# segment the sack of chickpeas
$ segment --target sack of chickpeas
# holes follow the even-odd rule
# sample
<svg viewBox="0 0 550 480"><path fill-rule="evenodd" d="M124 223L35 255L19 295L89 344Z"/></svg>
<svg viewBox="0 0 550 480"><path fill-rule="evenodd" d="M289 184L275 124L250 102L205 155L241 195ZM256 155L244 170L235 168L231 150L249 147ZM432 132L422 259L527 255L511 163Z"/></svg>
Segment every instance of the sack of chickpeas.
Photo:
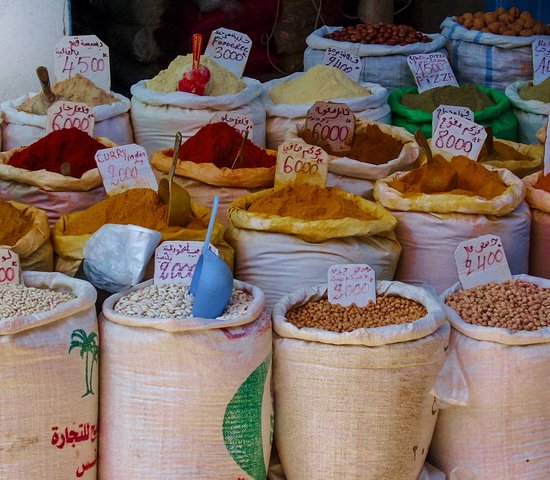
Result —
<svg viewBox="0 0 550 480"><path fill-rule="evenodd" d="M0 450L0 478L13 480L26 478L43 479L96 478L96 463L98 443L98 361L99 355L98 328L95 306L96 292L93 286L87 282L70 278L58 273L24 272L24 285L0 284L0 403L1 407Z"/></svg>
<svg viewBox="0 0 550 480"><path fill-rule="evenodd" d="M149 281L112 296L104 302L100 326L102 342L100 452L99 479L138 479L159 480L169 478L208 480L247 478L265 480L271 447L273 412L271 393L271 367L272 345L271 320L264 311L264 296L261 290L251 285L235 281L232 295L222 315L214 319L197 318L192 315L193 296L189 292L189 287L181 284L154 285Z"/></svg>
<svg viewBox="0 0 550 480"><path fill-rule="evenodd" d="M282 298L273 309L274 343L274 361L273 380L275 411L275 441L283 469L288 480L324 479L369 480L416 480L423 468L437 418L436 385L445 362L450 328L439 301L424 289L397 282L376 281L376 302L365 307L332 305L327 301L327 284L298 290Z"/></svg>
<svg viewBox="0 0 550 480"><path fill-rule="evenodd" d="M550 324L548 313L550 306L550 281L526 275L517 275L510 281L499 283L494 282L464 290L457 283L442 294L448 318L453 326L448 353L456 355L460 363L469 394L468 406L444 409L440 412L430 451L430 461L452 478L546 480L550 471L550 392L547 381L550 375Z"/></svg>

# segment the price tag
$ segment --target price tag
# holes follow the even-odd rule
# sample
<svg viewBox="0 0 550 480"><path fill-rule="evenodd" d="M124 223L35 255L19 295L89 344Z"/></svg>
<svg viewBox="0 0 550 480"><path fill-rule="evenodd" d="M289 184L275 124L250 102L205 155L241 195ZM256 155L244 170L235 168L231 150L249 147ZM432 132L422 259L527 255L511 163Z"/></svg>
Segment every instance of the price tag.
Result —
<svg viewBox="0 0 550 480"><path fill-rule="evenodd" d="M17 284L21 283L20 280L20 269L19 258L17 254L11 250L4 248L0 248L0 284L7 283L12 283Z"/></svg>
<svg viewBox="0 0 550 480"><path fill-rule="evenodd" d="M101 174L106 192L110 195L119 193L122 191L134 188L150 188L156 191L158 190L158 184L148 159L147 154L144 148L136 144L130 144L98 150L95 156L95 160Z"/></svg>
<svg viewBox="0 0 550 480"><path fill-rule="evenodd" d="M76 128L81 130L92 136L95 122L95 114L92 108L84 103L64 101L57 101L49 107L47 111L46 130L46 134L65 128Z"/></svg>
<svg viewBox="0 0 550 480"><path fill-rule="evenodd" d="M154 284L179 283L186 285L190 285L201 252L203 247L203 242L199 241L165 241L158 246L155 251ZM212 252L218 255L218 249L211 244L208 246Z"/></svg>
<svg viewBox="0 0 550 480"><path fill-rule="evenodd" d="M240 134L244 137L246 131L248 130L248 139L253 141L253 130L254 124L247 115L229 112L217 112L212 118L209 123L225 122L234 128L238 130Z"/></svg>
<svg viewBox="0 0 550 480"><path fill-rule="evenodd" d="M454 155L461 155L466 156L472 160L476 161L487 136L487 133L484 127L464 118L459 117L451 114L443 114L434 132L431 142L432 147L440 150L444 150Z"/></svg>
<svg viewBox="0 0 550 480"><path fill-rule="evenodd" d="M546 177L550 172L550 114L547 118L546 131L546 140L544 146L544 162L543 173Z"/></svg>
<svg viewBox="0 0 550 480"><path fill-rule="evenodd" d="M376 293L375 272L368 264L337 264L329 266L328 273L328 299L331 304L337 304L343 306L349 306L353 304L359 307L367 306L370 301L376 303Z"/></svg>
<svg viewBox="0 0 550 480"><path fill-rule="evenodd" d="M358 81L362 68L362 63L360 57L339 49L331 47L329 47L325 52L322 63L325 65L330 66L339 70L346 74L350 78L355 81Z"/></svg>
<svg viewBox="0 0 550 480"><path fill-rule="evenodd" d="M304 127L312 132L313 140L316 144L322 147L327 147L334 152L343 152L348 151L352 144L355 127L355 117L348 105L341 103L326 102L318 101L308 110Z"/></svg>
<svg viewBox="0 0 550 480"><path fill-rule="evenodd" d="M293 141L291 142L285 142L278 147L278 151L275 176L275 189L279 189L294 183L303 183L315 185L323 188L326 186L326 182L328 171L328 155L321 147L308 145L304 142Z"/></svg>
<svg viewBox="0 0 550 480"><path fill-rule="evenodd" d="M219 28L212 32L205 51L205 54L213 59L218 63L224 66L238 77L242 77L252 45L252 41L248 35L237 31L225 28Z"/></svg>
<svg viewBox="0 0 550 480"><path fill-rule="evenodd" d="M459 277L463 288L467 289L493 281L500 282L506 281L512 279L508 264L501 240L498 236L489 234L462 242L458 246L455 251L454 255Z"/></svg>
<svg viewBox="0 0 550 480"><path fill-rule="evenodd" d="M107 91L110 91L110 78L109 49L96 35L85 35L83 36L67 36L62 38L54 47L54 70L56 81L61 81L79 74L85 76L97 86Z"/></svg>
<svg viewBox="0 0 550 480"><path fill-rule="evenodd" d="M472 110L467 107L463 107L447 105L441 105L433 112L432 121L432 136L435 131L435 129L440 119L442 114L448 113L474 122L474 114Z"/></svg>
<svg viewBox="0 0 550 480"><path fill-rule="evenodd" d="M550 76L550 38L547 36L536 38L532 45L533 69L534 76L533 77L533 81L534 85L538 85Z"/></svg>
<svg viewBox="0 0 550 480"><path fill-rule="evenodd" d="M418 87L419 94L432 88L450 85L453 86L458 86L458 83L447 58L443 53L432 53L428 54L421 54L411 55L407 57L407 61Z"/></svg>

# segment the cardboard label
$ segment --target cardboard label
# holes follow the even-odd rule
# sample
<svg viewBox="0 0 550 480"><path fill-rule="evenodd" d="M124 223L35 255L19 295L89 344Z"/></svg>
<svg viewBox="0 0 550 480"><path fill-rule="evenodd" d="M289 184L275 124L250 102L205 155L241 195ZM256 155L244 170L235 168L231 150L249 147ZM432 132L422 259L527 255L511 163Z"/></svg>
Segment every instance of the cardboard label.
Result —
<svg viewBox="0 0 550 480"><path fill-rule="evenodd" d="M224 122L236 129L244 137L246 131L248 130L248 139L253 141L253 130L254 124L247 115L240 114L231 112L217 112L212 118L209 123Z"/></svg>
<svg viewBox="0 0 550 480"><path fill-rule="evenodd" d="M461 155L466 156L472 160L476 161L487 136L487 133L484 127L469 120L450 114L443 114L434 132L431 142L432 149L444 150L456 156Z"/></svg>
<svg viewBox="0 0 550 480"><path fill-rule="evenodd" d="M532 45L533 69L533 84L538 85L550 76L550 38L547 36L536 38Z"/></svg>
<svg viewBox="0 0 550 480"><path fill-rule="evenodd" d="M135 144L130 144L98 150L95 156L95 160L101 174L106 192L110 195L119 193L132 188L148 188L158 191L158 184L150 164L145 149L139 145Z"/></svg>
<svg viewBox="0 0 550 480"><path fill-rule="evenodd" d="M312 132L313 140L316 144L322 147L327 147L334 152L343 152L348 151L352 144L353 140L355 125L355 117L346 103L339 103L318 101L308 110L304 127Z"/></svg>
<svg viewBox="0 0 550 480"><path fill-rule="evenodd" d="M62 38L54 47L54 73L57 82L73 77L78 74L85 76L97 86L107 91L110 91L110 76L109 49L96 35L85 35L83 36L67 36Z"/></svg>
<svg viewBox="0 0 550 480"><path fill-rule="evenodd" d="M335 68L341 71L354 81L358 81L362 68L362 61L359 57L350 53L330 46L325 52L322 62L322 64Z"/></svg>
<svg viewBox="0 0 550 480"><path fill-rule="evenodd" d="M301 183L316 185L323 188L326 186L326 182L328 171L328 154L320 147L308 145L304 142L292 141L294 142L285 142L278 147L278 151L275 176L275 189L280 189L290 184Z"/></svg>
<svg viewBox="0 0 550 480"><path fill-rule="evenodd" d="M21 283L20 280L20 267L19 258L17 254L11 250L6 248L0 248L0 284L7 283L12 283L17 284Z"/></svg>
<svg viewBox="0 0 550 480"><path fill-rule="evenodd" d="M331 304L337 304L343 306L349 306L353 304L359 307L367 306L370 301L376 303L376 291L375 272L368 264L336 264L330 266L328 270L328 299Z"/></svg>
<svg viewBox="0 0 550 480"><path fill-rule="evenodd" d="M449 85L458 86L458 83L447 58L445 54L441 53L431 53L429 54L421 54L411 55L407 57L407 62L417 84L419 93L421 93L432 88Z"/></svg>
<svg viewBox="0 0 550 480"><path fill-rule="evenodd" d="M179 283L186 285L190 285L199 258L203 247L203 241L165 241L158 246L155 251L154 284ZM208 246L212 252L218 255L218 249L211 244Z"/></svg>
<svg viewBox="0 0 550 480"><path fill-rule="evenodd" d="M433 112L432 121L432 136L434 132L440 119L443 114L448 113L459 117L464 118L473 122L474 120L474 114L472 110L467 107L463 107L447 105L441 105Z"/></svg>
<svg viewBox="0 0 550 480"><path fill-rule="evenodd" d="M218 63L224 66L238 77L242 77L252 45L252 41L248 35L237 31L225 28L219 28L212 32L205 51L205 54L213 59Z"/></svg>
<svg viewBox="0 0 550 480"><path fill-rule="evenodd" d="M544 146L544 162L543 173L546 177L550 172L550 114L547 118L546 131L546 140Z"/></svg>
<svg viewBox="0 0 550 480"><path fill-rule="evenodd" d="M485 284L494 281L498 283L513 279L512 278L501 240L498 236L488 234L476 238L461 242L455 250L454 255L458 273L462 287L466 289Z"/></svg>
<svg viewBox="0 0 550 480"><path fill-rule="evenodd" d="M57 101L49 107L47 111L46 132L48 134L52 132L66 128L77 128L92 136L95 123L95 114L92 108L85 103L64 101Z"/></svg>

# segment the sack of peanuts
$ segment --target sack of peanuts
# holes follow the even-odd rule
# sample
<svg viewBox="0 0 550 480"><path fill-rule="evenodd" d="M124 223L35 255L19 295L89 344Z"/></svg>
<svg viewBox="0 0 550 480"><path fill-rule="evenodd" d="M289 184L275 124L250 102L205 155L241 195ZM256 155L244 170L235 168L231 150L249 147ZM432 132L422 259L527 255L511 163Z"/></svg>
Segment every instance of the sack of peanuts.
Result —
<svg viewBox="0 0 550 480"><path fill-rule="evenodd" d="M396 224L395 218L383 207L343 190L300 184L277 190L271 189L251 194L234 201L229 207L229 216L232 226L228 229L226 238L235 251L235 278L255 284L266 293L266 307L271 308L283 296L302 287L316 284L327 276L328 266L337 263L367 263L374 269L378 279L392 279L401 249L393 234Z"/></svg>
<svg viewBox="0 0 550 480"><path fill-rule="evenodd" d="M95 307L96 292L91 284L56 273L24 272L23 277L25 285L0 284L0 402L2 406L0 436L0 479L40 478L45 479L96 478L98 439L98 366L99 352L98 329Z"/></svg>
<svg viewBox="0 0 550 480"><path fill-rule="evenodd" d="M270 317L264 312L264 296L261 290L251 285L235 281L232 295L222 315L215 319L196 318L192 314L193 295L189 294L189 287L181 284L154 285L149 281L112 296L104 302L100 326L102 342L100 453L99 477L113 479L159 479L173 477L201 480L227 478L265 479L271 448L273 413L271 390L272 333Z"/></svg>
<svg viewBox="0 0 550 480"><path fill-rule="evenodd" d="M283 469L289 479L320 478L324 479L375 480L383 478L416 480L423 468L437 417L436 399L433 392L445 361L450 328L438 300L423 289L398 282L376 281L376 302L365 307L332 305L327 301L327 285L318 285L296 291L282 298L273 309L274 343L274 361L273 380L275 411L275 441Z"/></svg>
<svg viewBox="0 0 550 480"><path fill-rule="evenodd" d="M448 318L452 325L449 353L457 355L469 393L469 400L466 406L446 409L440 412L430 451L430 462L453 478L480 478L546 479L550 470L550 449L548 433L550 429L550 389L546 386L550 373L550 324L548 314L550 303L550 281L526 275L517 275L509 282L487 284L464 290L457 283L442 294Z"/></svg>

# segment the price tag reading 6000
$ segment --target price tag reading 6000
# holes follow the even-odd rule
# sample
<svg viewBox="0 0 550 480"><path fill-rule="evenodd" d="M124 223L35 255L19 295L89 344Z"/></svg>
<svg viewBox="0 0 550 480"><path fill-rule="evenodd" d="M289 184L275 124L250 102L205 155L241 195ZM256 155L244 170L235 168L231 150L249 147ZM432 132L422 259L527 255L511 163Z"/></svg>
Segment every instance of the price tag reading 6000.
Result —
<svg viewBox="0 0 550 480"><path fill-rule="evenodd" d="M92 135L95 122L95 115L93 109L88 106L84 103L63 101L57 101L49 107L47 111L46 132L48 133L66 128L76 128Z"/></svg>
<svg viewBox="0 0 550 480"><path fill-rule="evenodd" d="M355 127L355 117L348 105L343 103L325 102L318 101L308 110L305 125L305 129L311 131L314 142L319 146L328 148L329 151L336 152L348 151L352 144Z"/></svg>
<svg viewBox="0 0 550 480"><path fill-rule="evenodd" d="M279 189L294 183L303 183L316 185L321 187L325 187L326 183L328 164L328 156L324 150L319 147L309 145L304 142L293 141L281 144L278 149L277 162L275 176L275 189Z"/></svg>

